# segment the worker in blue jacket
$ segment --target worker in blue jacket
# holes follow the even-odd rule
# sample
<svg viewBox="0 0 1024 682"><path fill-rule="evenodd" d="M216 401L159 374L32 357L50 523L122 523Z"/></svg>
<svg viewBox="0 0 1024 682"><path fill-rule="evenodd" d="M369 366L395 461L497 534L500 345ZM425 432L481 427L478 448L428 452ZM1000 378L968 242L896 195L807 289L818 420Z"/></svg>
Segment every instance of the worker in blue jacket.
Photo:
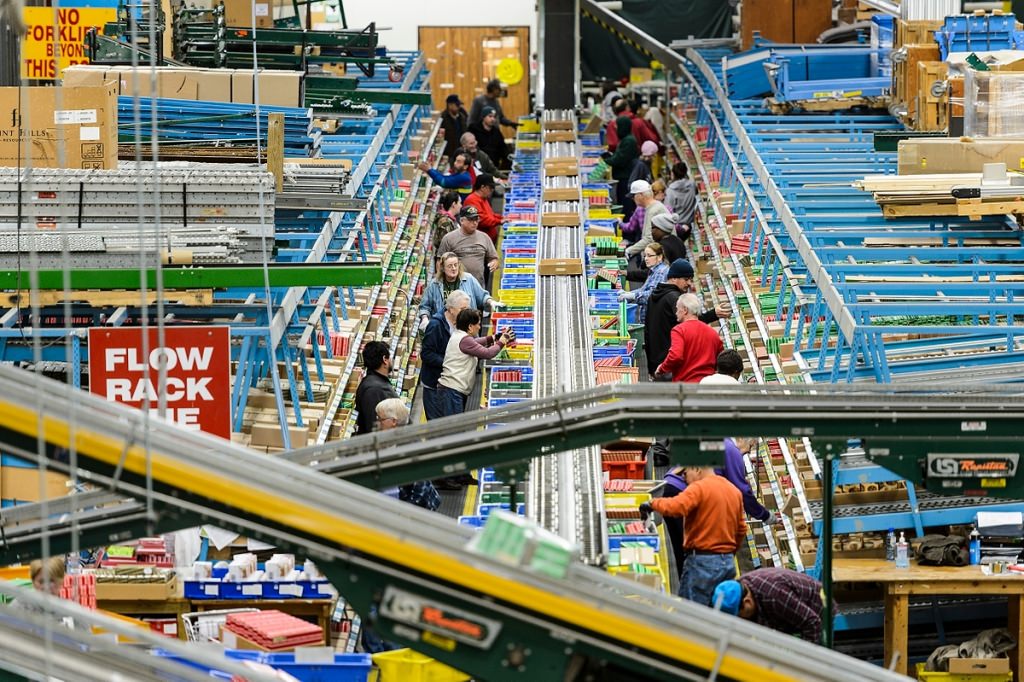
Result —
<svg viewBox="0 0 1024 682"><path fill-rule="evenodd" d="M421 171L426 172L435 184L445 189L471 190L475 179L475 173L468 155L464 151L455 155L451 162L448 174L443 175L424 161L417 166Z"/></svg>
<svg viewBox="0 0 1024 682"><path fill-rule="evenodd" d="M468 294L459 288L447 295L444 309L431 317L424 331L420 352L421 368L419 381L422 391L424 411L427 421L445 416L437 388L437 381L441 373L448 343L455 326L455 321L460 311L470 307L470 300Z"/></svg>

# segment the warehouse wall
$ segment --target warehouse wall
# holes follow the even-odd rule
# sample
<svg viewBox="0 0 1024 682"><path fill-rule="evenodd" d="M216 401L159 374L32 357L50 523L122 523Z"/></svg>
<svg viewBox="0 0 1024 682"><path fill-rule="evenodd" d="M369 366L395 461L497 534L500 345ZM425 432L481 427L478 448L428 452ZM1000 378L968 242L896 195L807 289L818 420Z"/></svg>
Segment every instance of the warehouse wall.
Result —
<svg viewBox="0 0 1024 682"><path fill-rule="evenodd" d="M378 29L389 26L390 30L381 32L381 40L389 49L402 50L417 50L418 26L530 26L531 54L536 53L537 14L534 0L507 0L483 3L472 0L389 0L383 3L379 0L343 0L349 27L361 27L373 21L377 21Z"/></svg>

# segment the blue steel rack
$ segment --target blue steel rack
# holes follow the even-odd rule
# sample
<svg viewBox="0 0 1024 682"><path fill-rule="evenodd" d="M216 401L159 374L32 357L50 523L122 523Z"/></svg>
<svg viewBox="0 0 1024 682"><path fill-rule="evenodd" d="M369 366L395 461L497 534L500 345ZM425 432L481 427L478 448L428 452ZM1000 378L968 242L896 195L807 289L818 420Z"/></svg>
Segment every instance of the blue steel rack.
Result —
<svg viewBox="0 0 1024 682"><path fill-rule="evenodd" d="M409 160L411 133L429 111L422 105L373 105L374 117L368 120L345 120L336 134L318 136L320 155L324 158L347 158L353 163L348 195L365 200L365 208L358 211L315 211L277 210L275 224L276 262L306 263L380 260L385 267L394 253L382 245L380 235L390 230L387 221L401 174L401 164ZM312 398L312 378L302 353L308 341L316 370L316 381L325 381L322 360L331 357L330 346L317 343L315 329L339 329L338 321L347 319L346 305L339 305L338 294L354 302L354 288L269 288L269 306L263 290L231 289L215 292L213 306L165 306L165 312L173 313L176 320L230 325L233 340L232 359L238 363L232 394L232 421L234 430L240 430L249 387L266 376L272 381L284 448L291 448L285 404L285 388L276 365L283 362L288 396ZM0 310L0 361L34 361L35 349L20 343L34 335L41 338L40 360L62 362L70 358L69 379L77 388L81 385L81 351L85 330L62 322L51 328L22 329L17 326L21 316L17 309ZM403 69L403 80L391 83L385 74L360 79L360 87L408 91L426 89L429 76L419 52L395 52L390 54ZM113 311L105 324L119 326L129 318L123 306ZM320 428L321 443L330 429L333 414L326 414ZM304 424L298 399L291 401L297 426ZM353 352L340 382L343 387L352 369L357 352ZM93 318L101 310L89 307L88 314ZM361 335L352 342L358 351Z"/></svg>
<svg viewBox="0 0 1024 682"><path fill-rule="evenodd" d="M915 219L886 220L870 195L850 185L866 174L896 174L895 155L872 151L872 133L901 127L888 115L843 113L778 116L767 111L760 100L727 99L720 84L724 50L688 52L691 84L683 83L682 93L697 113L697 124L708 132L707 148L721 174L721 187L736 197L732 211L751 236L751 261L760 272L761 284L778 295L786 335L794 338L806 381L910 381L968 377L975 381L1015 380L1021 378L1018 286L1009 277L1024 259L1020 231L1009 220ZM979 507L978 501L921 496L908 484L908 501L869 515L839 515L831 525L836 534L910 527L920 534L926 526L971 523ZM835 485L901 480L884 468L845 456L828 463ZM1020 502L1000 502L985 509L1021 509ZM812 529L822 532L819 509ZM818 562L809 572L821 571L821 542Z"/></svg>

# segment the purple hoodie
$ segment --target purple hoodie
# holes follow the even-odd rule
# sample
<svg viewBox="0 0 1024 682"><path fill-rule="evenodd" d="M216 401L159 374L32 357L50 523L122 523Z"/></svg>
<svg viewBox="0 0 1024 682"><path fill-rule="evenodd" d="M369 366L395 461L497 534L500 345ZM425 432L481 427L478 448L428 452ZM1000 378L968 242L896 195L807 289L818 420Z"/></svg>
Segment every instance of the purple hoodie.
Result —
<svg viewBox="0 0 1024 682"><path fill-rule="evenodd" d="M753 492L747 480L743 456L733 439L727 437L724 441L725 446L724 457L724 468L715 468L716 474L727 479L742 493L744 508L747 515L762 522L770 519L772 515L765 507L760 504ZM675 473L679 467L675 466L669 469L665 476L667 482L681 491L686 489L685 479L681 472Z"/></svg>
<svg viewBox="0 0 1024 682"><path fill-rule="evenodd" d="M637 206L627 222L622 224L621 231L623 238L629 241L634 242L638 241L642 235L645 212L644 208Z"/></svg>

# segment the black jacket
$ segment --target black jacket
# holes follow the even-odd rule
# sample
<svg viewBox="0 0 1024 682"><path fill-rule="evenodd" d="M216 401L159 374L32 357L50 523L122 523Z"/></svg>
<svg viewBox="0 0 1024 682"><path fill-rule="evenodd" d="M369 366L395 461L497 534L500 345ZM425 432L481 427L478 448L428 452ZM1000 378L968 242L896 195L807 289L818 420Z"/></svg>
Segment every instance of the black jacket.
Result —
<svg viewBox="0 0 1024 682"><path fill-rule="evenodd" d="M368 371L367 375L363 378L356 390L355 405L358 412L356 435L371 433L376 422L376 406L384 400L399 397L388 379L376 371Z"/></svg>
<svg viewBox="0 0 1024 682"><path fill-rule="evenodd" d="M499 126L495 126L488 132L480 122L469 125L469 132L473 133L477 140L479 149L483 151L499 169L507 168L508 158L508 150L504 136Z"/></svg>
<svg viewBox="0 0 1024 682"><path fill-rule="evenodd" d="M679 237L674 234L667 234L659 243L663 250L666 261L670 264L677 259L686 257L686 247L684 243Z"/></svg>
<svg viewBox="0 0 1024 682"><path fill-rule="evenodd" d="M449 324L442 311L432 317L424 333L420 350L421 368L419 383L423 386L436 389L438 380L442 371L447 346L451 336Z"/></svg>
<svg viewBox="0 0 1024 682"><path fill-rule="evenodd" d="M676 317L676 307L678 299L682 293L673 283L663 282L657 286L649 298L645 322L645 344L644 348L648 365L648 373L652 375L668 354L671 344L671 331L678 323ZM717 313L711 309L697 316L701 321L709 324L718 319Z"/></svg>
<svg viewBox="0 0 1024 682"><path fill-rule="evenodd" d="M461 144L461 136L468 131L468 115L464 108L460 108L458 114L454 117L449 114L447 109L442 113L441 120L441 125L444 132L445 146L443 151L443 155L451 159L455 151Z"/></svg>

